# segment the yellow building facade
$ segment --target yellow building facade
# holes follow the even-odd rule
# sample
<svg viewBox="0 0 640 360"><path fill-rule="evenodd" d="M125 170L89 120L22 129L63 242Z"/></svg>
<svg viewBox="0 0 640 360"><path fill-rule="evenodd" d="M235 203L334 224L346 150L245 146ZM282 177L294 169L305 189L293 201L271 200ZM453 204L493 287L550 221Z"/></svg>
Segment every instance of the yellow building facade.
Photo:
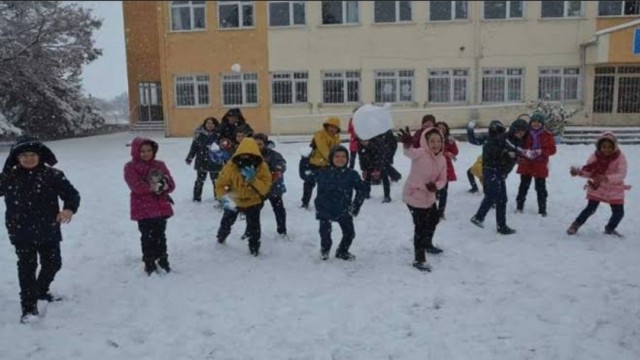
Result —
<svg viewBox="0 0 640 360"><path fill-rule="evenodd" d="M206 116L220 118L230 108L239 107L254 130L274 134L309 134L316 130L327 116L337 115L346 123L354 108L364 103L391 103L395 126L417 126L423 114L432 113L457 128L473 118L483 123L498 118L508 123L519 114L531 111L530 104L541 98L579 111L570 122L577 125L640 125L640 55L633 53L634 35L639 27L639 10L623 1L223 1L123 1L131 116L132 124L161 123L167 136L190 136Z"/></svg>

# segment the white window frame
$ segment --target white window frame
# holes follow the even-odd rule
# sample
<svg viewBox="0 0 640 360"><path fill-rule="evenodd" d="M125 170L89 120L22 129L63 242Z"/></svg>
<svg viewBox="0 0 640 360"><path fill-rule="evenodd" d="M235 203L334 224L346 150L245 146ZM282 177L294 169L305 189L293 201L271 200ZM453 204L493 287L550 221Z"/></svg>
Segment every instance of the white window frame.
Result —
<svg viewBox="0 0 640 360"><path fill-rule="evenodd" d="M184 32L205 31L207 28L207 21L206 0L201 4L193 4L193 1L190 1L186 4L174 4L174 1L169 1L169 12L170 22L169 27L171 32ZM188 29L173 29L173 9L180 9L182 8L189 8L190 16L190 21L191 27ZM204 22L202 28L196 28L195 25L195 13L194 15L195 8L202 8L204 15Z"/></svg>
<svg viewBox="0 0 640 360"><path fill-rule="evenodd" d="M326 70L321 72L322 94L322 104L340 105L341 104L355 104L360 103L362 90L361 85L361 70ZM343 102L325 102L325 81L330 81L328 80L342 81L343 97ZM349 101L349 82L355 82L358 84L357 95L357 100L353 101ZM336 75L340 74L340 77L336 76L327 77L328 74Z"/></svg>
<svg viewBox="0 0 640 360"><path fill-rule="evenodd" d="M320 21L323 26L342 26L349 25L360 24L360 5L359 1L341 1L342 11L342 16L341 23L325 24L322 17L322 7L326 1L321 1L321 21ZM354 22L348 22L348 2L352 2L356 3L356 14L357 20ZM329 2L338 2L334 0Z"/></svg>
<svg viewBox="0 0 640 360"><path fill-rule="evenodd" d="M398 104L406 104L415 102L415 69L378 69L374 71L374 98L376 103L386 103L386 102ZM393 79L395 83L395 92L393 101L378 101L378 86L377 81ZM411 85L411 100L400 100L401 88L401 82L409 80ZM411 72L410 76L402 73Z"/></svg>
<svg viewBox="0 0 640 360"><path fill-rule="evenodd" d="M220 92L221 104L224 106L247 107L254 107L259 105L259 91L258 72L233 72L231 73L225 73L220 75ZM240 81L241 86L242 103L226 103L225 98L224 85L228 83L238 83ZM256 92L256 103L248 102L247 90L247 84L255 84Z"/></svg>
<svg viewBox="0 0 640 360"><path fill-rule="evenodd" d="M427 102L435 104L463 104L468 103L469 99L470 80L469 76L470 72L469 68L432 68L427 70ZM448 97L447 101L434 101L430 99L430 79L448 79L449 81ZM456 88L456 80L464 80L464 85L465 89L464 96L464 100L455 100ZM455 74L460 72L464 72L464 75ZM447 71L447 74L435 74L438 73L443 73Z"/></svg>
<svg viewBox="0 0 640 360"><path fill-rule="evenodd" d="M218 20L217 24L219 30L229 30L246 29L250 29L255 28L256 18L255 5L255 1L246 1L239 0L235 1L217 1L217 14ZM238 8L238 27L223 27L221 23L220 10L220 6L227 6L230 5L236 5ZM251 25L244 25L242 9L243 5L250 5L252 8L253 20Z"/></svg>
<svg viewBox="0 0 640 360"><path fill-rule="evenodd" d="M308 88L308 71L275 71L270 74L271 103L275 106L290 106L295 105L308 104L308 99L309 95ZM291 91L290 98L291 102L287 103L276 103L275 98L274 85L277 83L289 83L291 87ZM296 94L297 85L304 84L306 96L307 97L306 101L298 101Z"/></svg>
<svg viewBox="0 0 640 360"><path fill-rule="evenodd" d="M492 21L506 20L521 19L525 19L526 15L526 7L527 1L518 1L521 3L522 13L520 17L511 16L511 6L512 1L506 0L505 14L505 18L488 18L484 15L486 15L486 9L485 11L486 6L489 1L483 1L483 13L482 11L483 20Z"/></svg>
<svg viewBox="0 0 640 360"><path fill-rule="evenodd" d="M563 66L561 67L540 67L538 75L538 98L542 100L570 102L573 101L581 101L582 86L580 70L580 66ZM560 95L561 95L560 99L547 99L544 95L540 87L540 83L543 78L552 78L555 77L560 77ZM567 79L576 79L576 97L568 99L564 97L567 87L566 85ZM574 74L566 74L567 71L576 70L578 71ZM556 73L550 73L552 72L558 72Z"/></svg>
<svg viewBox="0 0 640 360"><path fill-rule="evenodd" d="M395 7L395 20L391 22L376 22L375 19L375 9L376 1L373 1L373 9L374 13L373 17L375 25L376 24L384 24L405 23L409 23L413 22L413 2L409 1L410 11L411 11L410 15L411 15L409 20L400 20L400 1L396 0L393 0Z"/></svg>
<svg viewBox="0 0 640 360"><path fill-rule="evenodd" d="M598 7L598 17L612 17L631 16L636 16L640 14L640 12L637 14L626 14L624 13L625 9L625 6L624 6L627 1L621 0L622 1L615 1L621 4L622 2L620 11L621 10L619 14L609 15L604 15L600 14L600 10ZM602 1L598 1L598 6L599 6ZM614 2L612 1L607 1L610 2Z"/></svg>
<svg viewBox="0 0 640 360"><path fill-rule="evenodd" d="M466 3L467 9L467 13L465 18L457 18L456 9L456 2L458 1L448 1L450 2L451 10L451 18L449 19L432 19L432 14L431 9L432 1L429 1L429 21L438 22L464 21L468 21L469 19L470 13L470 6L469 1L463 1Z"/></svg>
<svg viewBox="0 0 640 360"><path fill-rule="evenodd" d="M569 6L569 5L571 1L567 0L563 0L563 15L560 17L555 17L543 16L543 5L544 1L540 2L541 10L540 17L543 19L572 19L583 17L585 9L584 8L584 1L580 1L580 12L578 15L572 16L568 16Z"/></svg>
<svg viewBox="0 0 640 360"><path fill-rule="evenodd" d="M277 0L273 1L269 0L267 4L268 21L269 27L274 28L299 27L305 27L307 22L307 10L306 6L307 2L298 0L294 1L288 0L287 1L281 0ZM289 25L271 25L271 4L276 4L279 3L284 3L288 4L289 10ZM294 24L294 4L299 4L303 5L304 13L304 22L301 24Z"/></svg>
<svg viewBox="0 0 640 360"><path fill-rule="evenodd" d="M481 103L517 103L523 101L524 93L525 69L521 67L505 67L501 68L482 68L481 91ZM484 101L485 95L484 80L489 78L499 78L504 79L504 83L502 91L502 101ZM520 79L519 93L520 97L516 99L509 99L511 91L510 80L513 79ZM512 74L515 72L521 72L518 74Z"/></svg>
<svg viewBox="0 0 640 360"><path fill-rule="evenodd" d="M174 76L174 102L177 108L192 108L207 107L211 105L211 95L210 76L207 74L181 74ZM194 105L180 105L178 101L178 84L188 84L192 85L194 100ZM201 85L206 85L207 93L207 103L201 103L200 100ZM206 79L197 79L200 77L206 77Z"/></svg>

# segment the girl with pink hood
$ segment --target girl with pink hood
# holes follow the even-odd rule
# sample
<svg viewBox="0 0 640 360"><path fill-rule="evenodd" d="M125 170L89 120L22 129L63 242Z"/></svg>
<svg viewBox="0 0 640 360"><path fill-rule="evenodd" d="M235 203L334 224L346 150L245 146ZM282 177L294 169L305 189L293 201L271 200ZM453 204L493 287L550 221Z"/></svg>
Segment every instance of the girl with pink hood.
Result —
<svg viewBox="0 0 640 360"><path fill-rule="evenodd" d="M580 168L571 166L570 172L571 176L580 176L588 179L585 189L587 190L587 205L567 230L567 234L572 235L576 234L578 230L597 209L601 201L610 204L612 214L604 230L604 234L622 236L615 230L624 215L624 191L631 188L623 182L627 173L627 163L625 155L619 149L615 135L610 132L604 132L596 144L596 150L589 158L586 165Z"/></svg>

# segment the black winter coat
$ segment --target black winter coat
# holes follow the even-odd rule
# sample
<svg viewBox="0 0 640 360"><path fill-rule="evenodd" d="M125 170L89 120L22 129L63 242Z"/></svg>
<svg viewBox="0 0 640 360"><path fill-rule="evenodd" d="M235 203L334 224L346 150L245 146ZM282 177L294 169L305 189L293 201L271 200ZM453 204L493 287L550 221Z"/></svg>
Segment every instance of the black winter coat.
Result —
<svg viewBox="0 0 640 360"><path fill-rule="evenodd" d="M236 129L240 126L246 127L248 132L247 135L249 137L253 136L253 130L249 124L246 121L243 115L241 114L238 115L238 119L235 124L231 124L228 118L229 110L223 117L220 124L216 129L220 140L225 138L230 140L234 143L236 143Z"/></svg>
<svg viewBox="0 0 640 360"><path fill-rule="evenodd" d="M190 150L187 156L187 160L191 161L195 157L194 169L197 171L212 172L220 172L222 168L223 164L214 161L210 155L210 146L214 143L219 145L219 141L217 132L210 133L200 128L198 128L191 145Z"/></svg>
<svg viewBox="0 0 640 360"><path fill-rule="evenodd" d="M362 143L358 144L358 156L360 160L360 166L362 171L370 171L376 169L382 170L393 164L393 160L398 146L397 141L392 132L388 131L371 139L369 143L365 146Z"/></svg>
<svg viewBox="0 0 640 360"><path fill-rule="evenodd" d="M11 243L16 244L20 243L39 244L62 241L60 225L56 218L60 211L58 198L62 199L64 208L76 213L80 202L80 196L78 192L60 170L41 164L29 171L18 166L0 174L0 196L5 196L6 212L5 217L7 230Z"/></svg>
<svg viewBox="0 0 640 360"><path fill-rule="evenodd" d="M284 173L286 170L286 161L282 155L278 152L269 148L265 147L261 153L264 159L267 164L272 175L272 180L273 180L269 194L269 195L280 196L287 191L284 183ZM279 178L274 178L273 175L277 172L281 173Z"/></svg>

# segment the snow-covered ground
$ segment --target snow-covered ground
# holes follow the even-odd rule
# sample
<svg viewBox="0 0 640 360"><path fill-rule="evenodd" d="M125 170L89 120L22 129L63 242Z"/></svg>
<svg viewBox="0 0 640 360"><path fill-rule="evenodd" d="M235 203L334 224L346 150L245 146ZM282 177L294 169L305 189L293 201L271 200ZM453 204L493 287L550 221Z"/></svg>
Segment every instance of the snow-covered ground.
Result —
<svg viewBox="0 0 640 360"><path fill-rule="evenodd" d="M276 149L284 154L291 168L286 174L289 240L277 239L273 212L267 204L262 213L262 252L258 259L249 255L246 242L240 239L245 222L238 222L225 246L214 241L222 211L214 209L210 190L202 203L190 202L195 172L184 163L191 139L155 138L160 144L159 159L166 161L177 182L175 216L168 222L168 245L174 273L147 277L142 269L139 235L136 224L129 220L128 190L122 176L123 164L129 160L131 133L49 142L60 161L59 166L82 194L81 208L70 224L64 226L63 267L51 289L67 297L63 302L39 304L43 319L31 324L20 324L16 258L2 225L0 232L0 346L2 359L482 359L640 359L640 227L636 224L640 204L640 146L623 146L630 165L627 182L635 187L627 193L626 215L618 229L627 236L623 239L602 235L611 210L605 205L571 238L564 231L586 204L582 187L584 180L568 176L569 165L582 165L594 147L585 145L558 145L558 154L551 159L549 218L538 217L533 185L523 214L513 214L518 177L512 174L509 179L508 224L519 231L510 237L496 235L493 211L489 215L482 230L468 222L481 201L481 194L469 194L465 172L482 148L460 142L461 153L455 165L459 180L451 184L447 220L439 224L434 241L446 251L441 256L428 256L434 272L424 274L412 268L412 223L407 209L401 200L402 181L392 185L392 204L382 204L382 187L376 186L355 222L357 235L351 250L358 258L354 263L339 260L319 261L318 225L313 212L298 208L302 186L297 174L298 151L307 144L279 144ZM395 165L404 174L408 174L409 162L399 151ZM334 244L340 239L340 229L334 225Z"/></svg>

